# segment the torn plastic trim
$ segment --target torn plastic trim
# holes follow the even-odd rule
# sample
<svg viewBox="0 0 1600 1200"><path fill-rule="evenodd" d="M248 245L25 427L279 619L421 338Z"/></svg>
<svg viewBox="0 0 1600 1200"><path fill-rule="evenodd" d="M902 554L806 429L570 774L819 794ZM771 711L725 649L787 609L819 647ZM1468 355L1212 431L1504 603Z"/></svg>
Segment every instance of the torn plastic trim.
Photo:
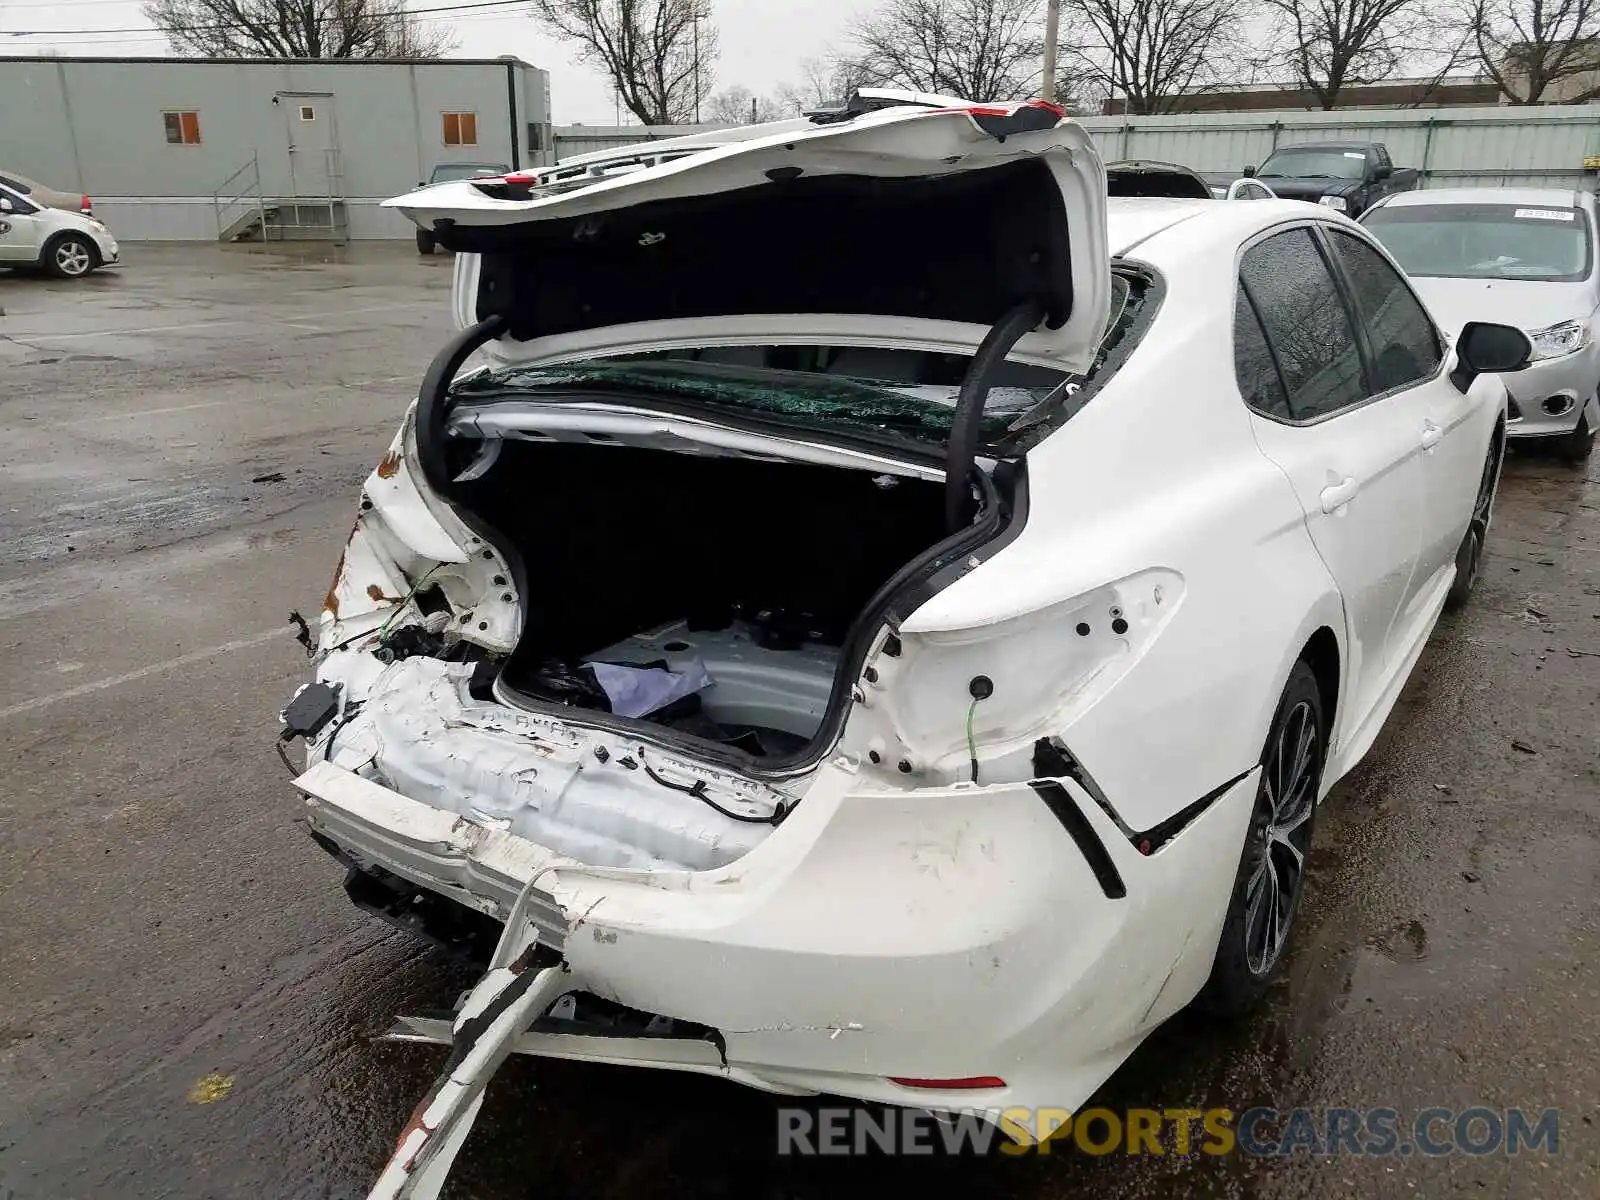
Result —
<svg viewBox="0 0 1600 1200"><path fill-rule="evenodd" d="M399 1136L392 1158L369 1193L369 1200L437 1200L454 1160L480 1112L484 1093L495 1072L510 1054L516 1041L568 986L568 969L534 943L511 964L491 970L469 993L453 1031L452 1048L443 1070Z"/></svg>
<svg viewBox="0 0 1600 1200"><path fill-rule="evenodd" d="M1065 788L1056 779L1033 780L1028 784L1038 795L1074 842L1089 866L1104 895L1109 899L1120 900L1128 896L1127 886L1105 846Z"/></svg>
<svg viewBox="0 0 1600 1200"><path fill-rule="evenodd" d="M1154 855L1191 825L1234 787L1259 769L1259 765L1254 765L1222 783L1147 830L1139 831L1129 826L1111 803L1102 789L1059 737L1039 738L1034 747L1034 770L1042 778L1067 778L1078 784L1116 826L1120 832L1142 856ZM1039 787L1037 781L1029 786Z"/></svg>

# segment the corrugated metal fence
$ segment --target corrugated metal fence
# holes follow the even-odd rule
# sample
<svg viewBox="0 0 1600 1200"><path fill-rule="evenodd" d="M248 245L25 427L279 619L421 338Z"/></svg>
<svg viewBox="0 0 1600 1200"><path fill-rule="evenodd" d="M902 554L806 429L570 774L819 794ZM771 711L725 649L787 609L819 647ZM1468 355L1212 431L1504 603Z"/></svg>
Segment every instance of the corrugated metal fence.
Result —
<svg viewBox="0 0 1600 1200"><path fill-rule="evenodd" d="M1387 143L1396 166L1421 168L1425 186L1576 186L1594 176L1584 168L1585 157L1600 155L1600 104L1530 108L1504 107L1417 110L1384 110L1198 114L1151 117L1089 117L1081 119L1106 159L1142 158L1178 162L1204 172L1225 172L1260 163L1279 145L1328 140L1377 141ZM691 133L704 126L643 127L566 126L556 128L557 160L578 154Z"/></svg>

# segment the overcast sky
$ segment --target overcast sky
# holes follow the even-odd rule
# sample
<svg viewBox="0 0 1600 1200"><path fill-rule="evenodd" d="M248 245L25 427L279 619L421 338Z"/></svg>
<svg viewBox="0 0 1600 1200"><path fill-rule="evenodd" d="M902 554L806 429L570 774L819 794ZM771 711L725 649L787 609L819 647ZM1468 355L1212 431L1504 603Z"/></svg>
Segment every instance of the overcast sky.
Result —
<svg viewBox="0 0 1600 1200"><path fill-rule="evenodd" d="M870 8L870 0L814 0L802 6L775 0L712 0L723 49L715 70L714 91L737 84L768 95L784 82L798 79L801 60L822 54L839 38L851 14ZM532 17L495 12L466 12L443 19L458 35L457 57L487 57L510 53L550 72L554 123L614 124L617 111L611 91L599 72L578 63L571 47L550 37ZM12 37L8 32L22 30L149 29L136 0L0 0L0 54L28 54L51 49L68 56L120 55L159 56L168 51L159 33L92 36L79 32L37 37ZM414 8L445 0L416 0Z"/></svg>

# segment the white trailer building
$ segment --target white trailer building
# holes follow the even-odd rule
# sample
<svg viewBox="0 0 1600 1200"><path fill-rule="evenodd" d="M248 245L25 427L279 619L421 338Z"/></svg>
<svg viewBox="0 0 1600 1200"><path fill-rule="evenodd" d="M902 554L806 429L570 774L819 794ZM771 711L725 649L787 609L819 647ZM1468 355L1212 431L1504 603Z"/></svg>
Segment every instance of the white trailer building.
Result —
<svg viewBox="0 0 1600 1200"><path fill-rule="evenodd" d="M410 238L416 230L405 219L377 204L424 181L439 162L492 163L515 169L554 162L548 73L509 55L498 59L393 60L313 60L0 57L0 175L12 171L60 190L87 193L96 211L125 239L200 240L271 237Z"/></svg>

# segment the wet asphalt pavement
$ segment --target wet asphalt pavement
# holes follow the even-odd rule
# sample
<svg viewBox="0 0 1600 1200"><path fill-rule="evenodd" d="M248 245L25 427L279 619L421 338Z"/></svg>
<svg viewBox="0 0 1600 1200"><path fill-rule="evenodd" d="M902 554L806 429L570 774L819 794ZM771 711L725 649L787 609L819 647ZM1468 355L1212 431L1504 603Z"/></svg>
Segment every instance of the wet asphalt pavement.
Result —
<svg viewBox="0 0 1600 1200"><path fill-rule="evenodd" d="M361 1197L443 1058L442 1049L372 1043L397 1012L448 1006L472 978L434 952L356 912L342 896L339 868L293 825L299 806L272 746L279 710L307 665L285 621L291 608L314 615L352 518L357 486L378 458L444 329L450 262L389 247L263 255L214 248L129 246L126 269L70 284L0 275L0 762L0 1200L85 1200L102 1197ZM1377 746L1320 814L1311 884L1287 973L1261 1012L1226 1028L1182 1015L1146 1044L1097 1096L1105 1107L1291 1107L1560 1109L1559 1153L1423 1158L1082 1155L947 1161L777 1158L776 1099L714 1080L517 1059L500 1073L447 1195L458 1197L822 1197L949 1184L980 1197L1600 1196L1600 458L1581 471L1537 456L1508 459L1485 578L1467 611L1442 622Z"/></svg>

